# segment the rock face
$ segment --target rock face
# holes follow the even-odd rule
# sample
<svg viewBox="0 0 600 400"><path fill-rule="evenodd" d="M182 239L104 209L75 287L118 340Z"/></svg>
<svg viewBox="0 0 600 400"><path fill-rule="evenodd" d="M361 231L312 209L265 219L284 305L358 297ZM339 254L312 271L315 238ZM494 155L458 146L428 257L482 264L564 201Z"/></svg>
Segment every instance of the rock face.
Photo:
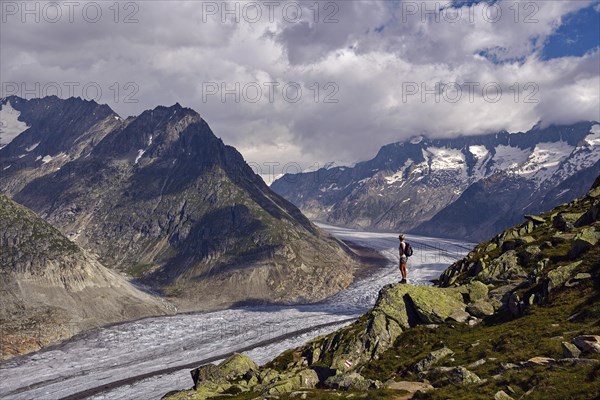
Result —
<svg viewBox="0 0 600 400"><path fill-rule="evenodd" d="M191 371L194 384L193 398L201 400L217 396L238 394L251 391L271 395L290 392L299 389L313 389L319 381L317 373L313 370L296 366L286 373L281 373L271 369L265 369L259 372L259 367L246 355L235 353L218 365L207 364ZM188 398L186 394L182 392L181 396L177 395L169 397L173 399Z"/></svg>
<svg viewBox="0 0 600 400"><path fill-rule="evenodd" d="M118 274L105 268L96 260L31 211L0 195L0 272L3 287L0 293L0 324L2 331L0 342L2 359L35 350L45 345L67 338L87 329L111 323L154 315L160 315L172 312L166 303L137 289Z"/></svg>
<svg viewBox="0 0 600 400"><path fill-rule="evenodd" d="M97 255L103 264L141 279L177 302L181 310L199 310L219 308L246 301L277 302L306 302L322 299L350 285L359 264L346 246L317 228L294 206L270 190L245 162L240 154L215 136L207 124L195 111L177 105L149 110L138 116L122 120L107 107L76 99L63 100L52 98L26 101L17 97L2 100L22 113L18 116L30 127L0 151L0 163L4 169L0 182L0 190L12 195L16 201L34 210L83 248ZM40 141L23 159L28 161L15 165L20 153ZM60 142L50 135L61 135Z"/></svg>
<svg viewBox="0 0 600 400"><path fill-rule="evenodd" d="M297 205L304 213L312 218L338 225L379 230L410 231L437 237L446 236L482 240L516 223L521 219L523 209L527 213L537 213L583 195L600 172L600 147L594 139L600 135L600 125L594 122L584 122L568 126L553 126L524 133L511 134L504 132L478 136L433 140L422 138L383 146L374 158L351 167L338 166L323 168L313 172L285 175L272 184L272 189ZM550 160L557 165L548 168L545 160Z"/></svg>
<svg viewBox="0 0 600 400"><path fill-rule="evenodd" d="M377 357L391 346L402 331L419 324L441 323L447 320L453 320L453 316L458 312L464 312L466 306L458 289L442 289L431 287L396 284L386 286L380 291L378 299L373 309L355 323L332 334L311 342L302 348L302 356L308 360L310 365L315 364L338 370L347 370L346 361L350 361L354 368Z"/></svg>

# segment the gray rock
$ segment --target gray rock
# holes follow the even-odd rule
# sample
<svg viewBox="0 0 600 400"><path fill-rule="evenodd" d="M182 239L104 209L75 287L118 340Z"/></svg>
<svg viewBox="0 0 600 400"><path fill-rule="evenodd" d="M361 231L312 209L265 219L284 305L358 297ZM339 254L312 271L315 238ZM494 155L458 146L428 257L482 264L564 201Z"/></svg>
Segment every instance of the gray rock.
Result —
<svg viewBox="0 0 600 400"><path fill-rule="evenodd" d="M600 336L596 335L581 335L573 338L573 343L583 352L591 352L600 353Z"/></svg>
<svg viewBox="0 0 600 400"><path fill-rule="evenodd" d="M437 369L437 371L434 371L434 377L432 378L438 385L443 386L450 384L468 385L481 383L481 378L466 368L461 366L451 368Z"/></svg>
<svg viewBox="0 0 600 400"><path fill-rule="evenodd" d="M475 302L468 305L466 310L470 314L478 318L484 318L494 314L494 309L492 305L489 301L484 300L480 300Z"/></svg>
<svg viewBox="0 0 600 400"><path fill-rule="evenodd" d="M553 270L548 272L546 281L544 287L546 295L556 288L562 287L574 274L574 273L577 268L581 263L581 261L577 261L563 266L558 267Z"/></svg>
<svg viewBox="0 0 600 400"><path fill-rule="evenodd" d="M486 363L486 359L481 359L467 365L468 370L469 369L472 369L482 365Z"/></svg>
<svg viewBox="0 0 600 400"><path fill-rule="evenodd" d="M418 362L413 366L413 370L419 374L424 372L430 369L434 365L439 362L442 358L455 354L452 350L446 347L439 349L434 351L430 353L423 359Z"/></svg>
<svg viewBox="0 0 600 400"><path fill-rule="evenodd" d="M494 400L515 400L505 392L501 390L496 393L494 397Z"/></svg>
<svg viewBox="0 0 600 400"><path fill-rule="evenodd" d="M575 236L569 256L573 259L577 257L591 248L591 247L596 246L600 239L600 233L596 231L593 227L585 227Z"/></svg>
<svg viewBox="0 0 600 400"><path fill-rule="evenodd" d="M580 356L581 352L578 347L571 343L567 342L563 342L562 341L561 346L563 352L563 356L566 358L577 358Z"/></svg>
<svg viewBox="0 0 600 400"><path fill-rule="evenodd" d="M367 379L358 373L353 372L348 374L343 373L332 376L326 379L325 384L326 387L334 389L349 390L366 391L366 390L378 388L384 386L378 381L374 381L370 379Z"/></svg>

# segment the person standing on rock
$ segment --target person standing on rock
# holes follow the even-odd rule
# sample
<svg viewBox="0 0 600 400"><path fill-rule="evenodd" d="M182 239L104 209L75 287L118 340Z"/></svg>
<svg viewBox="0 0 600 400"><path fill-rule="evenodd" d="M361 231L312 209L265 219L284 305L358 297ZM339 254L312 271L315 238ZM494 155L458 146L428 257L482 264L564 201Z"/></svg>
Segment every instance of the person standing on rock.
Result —
<svg viewBox="0 0 600 400"><path fill-rule="evenodd" d="M406 276L407 278L407 261L408 257L407 252L407 244L405 241L405 235L400 233L399 238L400 242L399 249L399 257L400 255L399 267L402 277L400 283L407 284Z"/></svg>

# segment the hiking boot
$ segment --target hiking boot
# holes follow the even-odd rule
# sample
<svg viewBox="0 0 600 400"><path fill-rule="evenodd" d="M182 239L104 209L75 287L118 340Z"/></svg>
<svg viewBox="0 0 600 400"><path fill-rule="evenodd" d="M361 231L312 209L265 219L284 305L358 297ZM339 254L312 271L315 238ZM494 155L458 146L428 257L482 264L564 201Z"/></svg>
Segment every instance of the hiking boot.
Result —
<svg viewBox="0 0 600 400"><path fill-rule="evenodd" d="M399 282L402 284L407 284L407 280L405 279L403 279Z"/></svg>

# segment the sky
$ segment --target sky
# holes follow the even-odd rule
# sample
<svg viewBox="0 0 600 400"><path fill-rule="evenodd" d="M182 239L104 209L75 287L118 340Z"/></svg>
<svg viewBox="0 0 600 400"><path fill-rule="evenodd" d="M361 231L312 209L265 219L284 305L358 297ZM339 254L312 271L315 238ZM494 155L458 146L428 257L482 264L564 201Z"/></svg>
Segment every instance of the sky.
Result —
<svg viewBox="0 0 600 400"><path fill-rule="evenodd" d="M267 182L279 174L323 166L329 162L348 165L373 157L382 145L418 136L451 137L501 131L526 131L541 121L542 125L571 123L582 120L600 120L600 2L596 0L494 1L362 1L110 1L30 2L0 0L0 78L3 96L14 94L28 98L56 94L62 97L77 96L108 104L122 116L137 115L146 109L177 103L197 110L225 143L235 146Z"/></svg>

